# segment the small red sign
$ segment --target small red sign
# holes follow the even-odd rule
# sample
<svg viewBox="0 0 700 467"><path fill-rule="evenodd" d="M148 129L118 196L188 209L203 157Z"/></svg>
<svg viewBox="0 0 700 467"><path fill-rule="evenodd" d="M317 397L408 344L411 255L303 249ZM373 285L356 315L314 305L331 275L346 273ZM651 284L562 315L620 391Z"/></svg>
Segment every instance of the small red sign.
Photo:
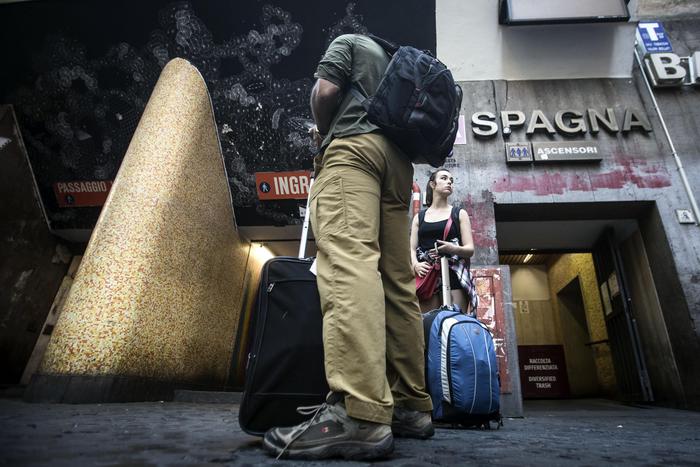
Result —
<svg viewBox="0 0 700 467"><path fill-rule="evenodd" d="M524 398L560 398L569 396L569 387L563 345L520 345L518 348L522 394Z"/></svg>
<svg viewBox="0 0 700 467"><path fill-rule="evenodd" d="M502 275L499 267L473 267L472 272L479 298L479 302L476 313L479 320L492 332L499 371L501 394L508 394L512 393L508 360L515 357L509 355L509 349L510 343L506 342L505 310Z"/></svg>
<svg viewBox="0 0 700 467"><path fill-rule="evenodd" d="M73 181L69 182L58 182L53 184L53 188L59 207L83 207L102 206L105 202L112 185L114 181Z"/></svg>
<svg viewBox="0 0 700 467"><path fill-rule="evenodd" d="M458 119L458 132L456 136L454 144L466 144L466 130L465 119L464 115L460 115Z"/></svg>
<svg viewBox="0 0 700 467"><path fill-rule="evenodd" d="M309 187L311 176L311 171L290 171L288 172L258 172L255 174L258 197L261 200L295 199L307 199L309 192Z"/></svg>

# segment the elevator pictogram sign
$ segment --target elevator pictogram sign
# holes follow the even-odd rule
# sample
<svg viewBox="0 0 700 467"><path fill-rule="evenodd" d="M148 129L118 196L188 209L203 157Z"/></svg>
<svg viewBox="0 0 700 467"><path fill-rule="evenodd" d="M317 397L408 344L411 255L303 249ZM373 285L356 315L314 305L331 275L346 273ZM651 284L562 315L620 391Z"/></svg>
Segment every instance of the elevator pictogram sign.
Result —
<svg viewBox="0 0 700 467"><path fill-rule="evenodd" d="M308 195L311 175L311 171L289 171L285 172L258 172L255 174L258 199L263 200L296 199L306 199Z"/></svg>

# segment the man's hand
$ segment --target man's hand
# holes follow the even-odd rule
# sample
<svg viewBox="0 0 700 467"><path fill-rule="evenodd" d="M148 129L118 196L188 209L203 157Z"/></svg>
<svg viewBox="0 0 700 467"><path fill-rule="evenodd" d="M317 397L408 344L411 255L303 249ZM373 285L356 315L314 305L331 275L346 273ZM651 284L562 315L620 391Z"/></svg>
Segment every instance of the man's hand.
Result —
<svg viewBox="0 0 700 467"><path fill-rule="evenodd" d="M427 251L427 253L429 257L432 261L438 261L439 263L440 256L436 245L436 248L431 249Z"/></svg>
<svg viewBox="0 0 700 467"><path fill-rule="evenodd" d="M450 255L450 256L459 254L460 250L459 246L451 242L441 240L437 240L437 245L438 243L437 249L440 255Z"/></svg>
<svg viewBox="0 0 700 467"><path fill-rule="evenodd" d="M316 125L314 125L314 126L310 128L308 132L313 141L316 145L319 149L320 148L322 143L325 138L324 135L320 134Z"/></svg>

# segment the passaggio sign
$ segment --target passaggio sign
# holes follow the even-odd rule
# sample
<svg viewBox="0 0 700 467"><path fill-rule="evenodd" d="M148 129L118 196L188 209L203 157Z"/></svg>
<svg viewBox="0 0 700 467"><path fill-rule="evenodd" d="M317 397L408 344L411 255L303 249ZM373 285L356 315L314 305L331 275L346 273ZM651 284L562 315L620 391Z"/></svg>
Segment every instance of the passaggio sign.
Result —
<svg viewBox="0 0 700 467"><path fill-rule="evenodd" d="M53 190L56 197L57 203L60 208L77 207L94 207L104 205L112 185L113 181L107 180L105 181L78 181L58 182L53 184Z"/></svg>

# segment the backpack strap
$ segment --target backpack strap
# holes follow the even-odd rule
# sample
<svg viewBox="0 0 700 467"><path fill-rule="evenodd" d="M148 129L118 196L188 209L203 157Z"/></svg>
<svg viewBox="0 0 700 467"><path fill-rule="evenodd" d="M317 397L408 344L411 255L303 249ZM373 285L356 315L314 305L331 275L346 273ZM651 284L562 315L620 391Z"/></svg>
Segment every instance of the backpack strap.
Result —
<svg viewBox="0 0 700 467"><path fill-rule="evenodd" d="M418 215L419 227L424 221L427 209L423 209L419 211Z"/></svg>
<svg viewBox="0 0 700 467"><path fill-rule="evenodd" d="M356 86L352 84L349 89L350 93L352 94L355 99L357 99L367 113L369 111L370 103L370 98L364 96Z"/></svg>
<svg viewBox="0 0 700 467"><path fill-rule="evenodd" d="M387 40L370 33L366 35L375 42L379 45L391 56L392 56L398 51L399 47L393 43Z"/></svg>
<svg viewBox="0 0 700 467"><path fill-rule="evenodd" d="M452 208L451 216L453 220L453 222L456 226L457 230L458 238L460 245L462 240L461 237L461 230L459 221L459 217L461 209L460 207L454 206Z"/></svg>
<svg viewBox="0 0 700 467"><path fill-rule="evenodd" d="M453 222L453 216L451 215L447 220L444 230L442 240L444 241L448 241L448 236L452 226Z"/></svg>
<svg viewBox="0 0 700 467"><path fill-rule="evenodd" d="M388 41L372 34L367 34L366 36L375 42L391 57L398 51L399 47ZM358 100L364 109L368 112L371 102L370 97L363 95L357 87L352 83L349 90L353 97Z"/></svg>

